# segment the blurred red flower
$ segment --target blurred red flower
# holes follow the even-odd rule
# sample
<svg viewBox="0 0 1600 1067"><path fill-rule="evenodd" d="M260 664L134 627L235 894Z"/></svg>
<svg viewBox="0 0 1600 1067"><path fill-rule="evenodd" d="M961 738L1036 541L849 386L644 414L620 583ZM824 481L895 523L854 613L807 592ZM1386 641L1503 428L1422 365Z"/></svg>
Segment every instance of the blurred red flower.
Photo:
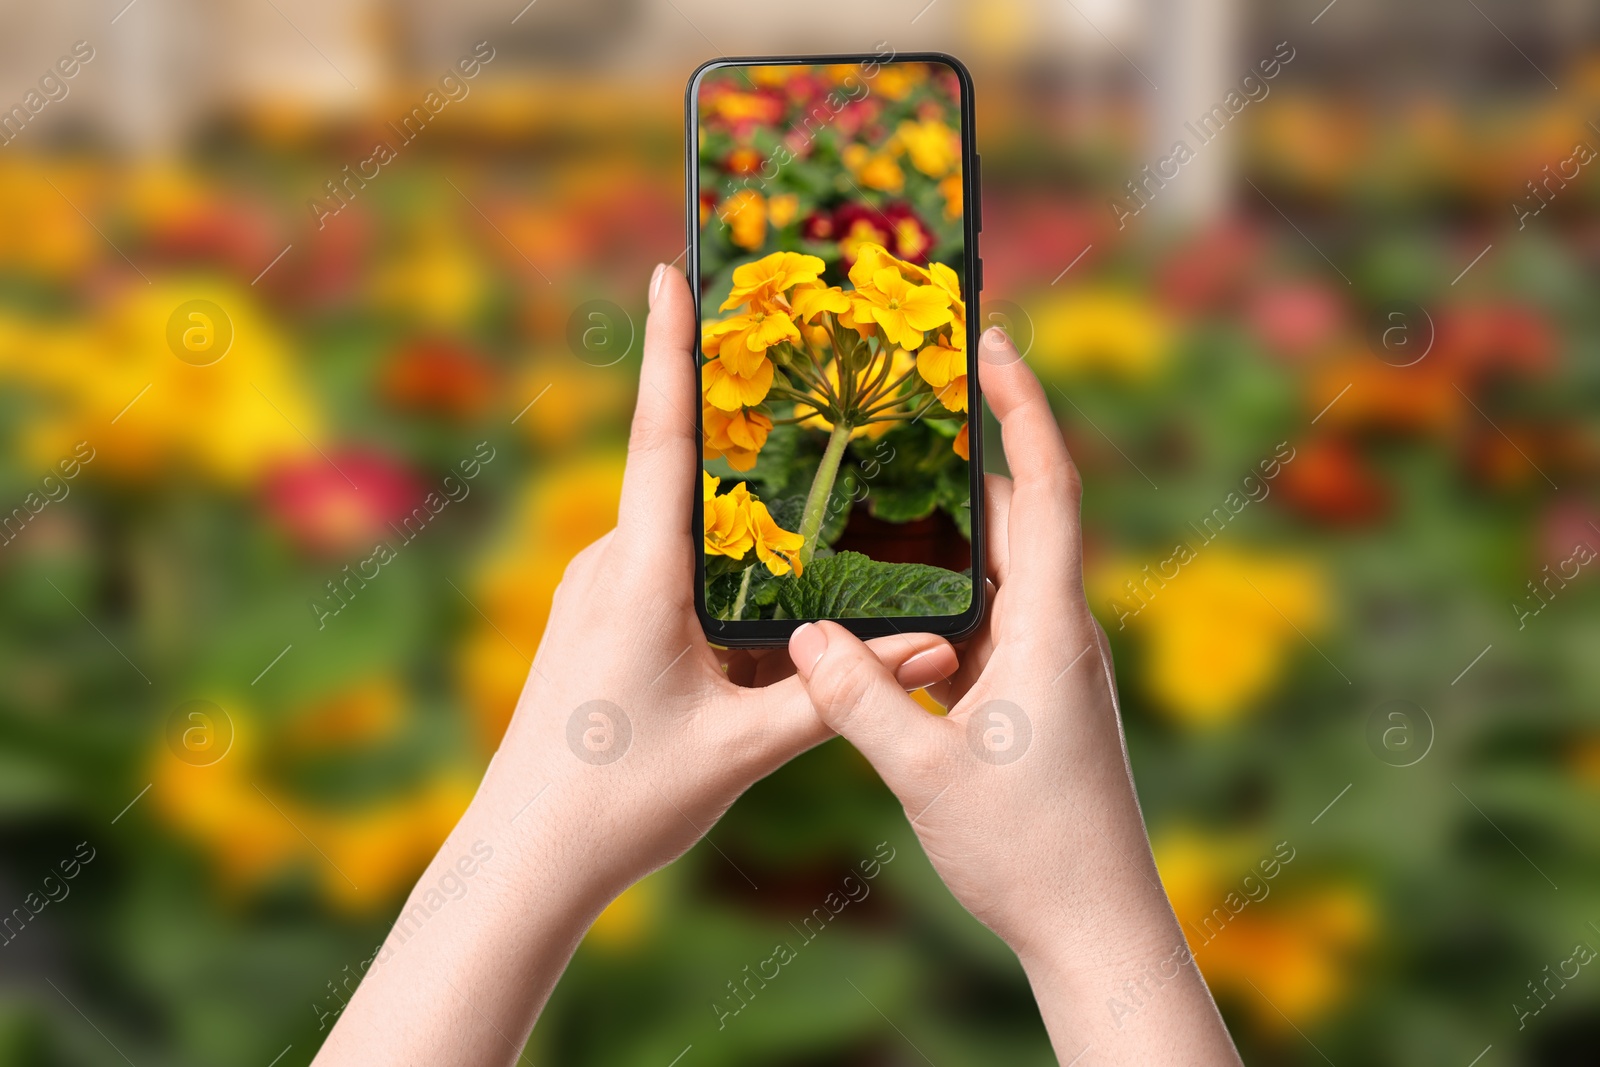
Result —
<svg viewBox="0 0 1600 1067"><path fill-rule="evenodd" d="M1242 222L1228 221L1204 231L1172 251L1160 268L1157 287L1165 303L1175 311L1193 313L1214 310L1226 304L1240 292L1263 253L1264 242L1258 232Z"/></svg>
<svg viewBox="0 0 1600 1067"><path fill-rule="evenodd" d="M1284 466L1277 486L1286 505L1309 518L1330 526L1362 525L1378 520L1387 513L1391 500L1389 490L1371 471L1353 445L1341 438L1325 438L1301 447L1295 461Z"/></svg>
<svg viewBox="0 0 1600 1067"><path fill-rule="evenodd" d="M373 451L351 450L287 463L270 472L264 482L264 495L268 512L302 548L322 555L355 548L371 548L375 541L389 535L388 524L407 515L425 495L421 483L399 460Z"/></svg>
<svg viewBox="0 0 1600 1067"><path fill-rule="evenodd" d="M383 367L379 383L380 392L385 400L396 408L438 414L465 421L479 415L492 403L498 385L493 366L480 354L455 340L443 338L422 338L409 343Z"/></svg>
<svg viewBox="0 0 1600 1067"><path fill-rule="evenodd" d="M1246 315L1252 327L1267 347L1276 354L1295 360L1301 359L1336 336L1344 315L1343 305L1338 296L1325 283L1306 281L1270 283L1250 295Z"/></svg>
<svg viewBox="0 0 1600 1067"><path fill-rule="evenodd" d="M1554 368L1557 340L1554 331L1542 312L1526 305L1500 303L1461 305L1445 309L1439 316L1437 348L1441 360L1470 374L1500 371L1529 376L1545 373Z"/></svg>

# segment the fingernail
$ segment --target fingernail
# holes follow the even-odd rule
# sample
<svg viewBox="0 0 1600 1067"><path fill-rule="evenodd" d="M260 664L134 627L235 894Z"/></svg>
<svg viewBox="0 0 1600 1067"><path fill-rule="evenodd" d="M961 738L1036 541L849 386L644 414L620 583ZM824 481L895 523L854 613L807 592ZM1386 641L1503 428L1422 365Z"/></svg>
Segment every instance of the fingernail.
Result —
<svg viewBox="0 0 1600 1067"><path fill-rule="evenodd" d="M828 648L828 639L826 631L812 623L807 622L795 630L791 636L789 644L790 655L798 673L804 680L808 680Z"/></svg>
<svg viewBox="0 0 1600 1067"><path fill-rule="evenodd" d="M652 275L649 291L649 304L652 309L656 299L667 268L666 263L658 263Z"/></svg>
<svg viewBox="0 0 1600 1067"><path fill-rule="evenodd" d="M946 657L943 649L929 649L912 656L895 671L896 682L909 692L926 687L949 677L949 673L945 668Z"/></svg>
<svg viewBox="0 0 1600 1067"><path fill-rule="evenodd" d="M981 360L996 365L1006 365L1017 361L1020 357L1016 352L1004 328L997 325L986 329L980 338L979 355Z"/></svg>

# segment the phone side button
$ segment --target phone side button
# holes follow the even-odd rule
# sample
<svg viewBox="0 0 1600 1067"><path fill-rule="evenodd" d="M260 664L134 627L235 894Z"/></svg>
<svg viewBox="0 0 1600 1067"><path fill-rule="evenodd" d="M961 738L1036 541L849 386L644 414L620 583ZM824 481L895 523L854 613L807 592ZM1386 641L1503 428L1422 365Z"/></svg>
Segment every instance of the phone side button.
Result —
<svg viewBox="0 0 1600 1067"><path fill-rule="evenodd" d="M976 291L981 292L984 286L984 276L983 261L980 256L976 261Z"/></svg>
<svg viewBox="0 0 1600 1067"><path fill-rule="evenodd" d="M982 217L981 210L982 188L981 157L974 153L973 160L973 201L972 208L975 232L982 232Z"/></svg>

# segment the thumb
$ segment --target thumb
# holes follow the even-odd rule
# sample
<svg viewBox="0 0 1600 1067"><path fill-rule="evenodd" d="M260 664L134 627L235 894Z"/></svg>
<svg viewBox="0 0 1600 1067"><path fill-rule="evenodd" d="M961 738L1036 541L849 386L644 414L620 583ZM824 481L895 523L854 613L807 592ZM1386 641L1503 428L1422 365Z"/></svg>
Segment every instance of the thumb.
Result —
<svg viewBox="0 0 1600 1067"><path fill-rule="evenodd" d="M790 637L789 652L818 716L836 733L847 738L872 764L888 786L903 800L922 793L927 783L920 780L929 764L937 762L945 741L940 728L946 724L917 705L873 649L840 625L826 621L801 625Z"/></svg>

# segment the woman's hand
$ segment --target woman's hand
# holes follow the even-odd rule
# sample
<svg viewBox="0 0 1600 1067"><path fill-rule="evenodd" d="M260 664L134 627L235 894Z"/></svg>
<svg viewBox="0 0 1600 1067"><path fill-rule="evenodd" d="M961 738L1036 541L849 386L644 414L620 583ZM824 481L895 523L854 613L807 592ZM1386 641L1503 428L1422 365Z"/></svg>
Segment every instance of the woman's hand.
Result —
<svg viewBox="0 0 1600 1067"><path fill-rule="evenodd" d="M548 625L510 727L470 808L421 880L319 1058L321 1064L411 1063L506 1064L515 1061L554 983L593 919L622 889L691 848L749 786L796 755L831 736L783 654L716 653L708 644L694 612L692 586L700 534L690 529L701 460L694 413L700 401L692 297L684 276L661 265L651 279L651 306L617 527L572 560L554 597ZM864 649L878 671L907 689L934 683L956 669L955 651L941 637L916 635L875 640ZM441 878L452 878L463 857L473 857L465 896L433 910Z"/></svg>
<svg viewBox="0 0 1600 1067"><path fill-rule="evenodd" d="M986 626L967 644L959 671L931 691L950 705L946 717L930 715L912 700L872 652L845 629L828 621L800 628L791 638L790 653L822 719L861 750L900 799L929 858L956 898L1016 950L1032 981L1059 1057L1065 1063L1093 1048L1085 1063L1237 1063L1236 1055L1159 883L1131 778L1106 637L1087 607L1082 581L1078 475L1038 380L997 327L982 335L979 370L984 394L1000 422L1012 479L987 477L988 579L996 586Z"/></svg>

